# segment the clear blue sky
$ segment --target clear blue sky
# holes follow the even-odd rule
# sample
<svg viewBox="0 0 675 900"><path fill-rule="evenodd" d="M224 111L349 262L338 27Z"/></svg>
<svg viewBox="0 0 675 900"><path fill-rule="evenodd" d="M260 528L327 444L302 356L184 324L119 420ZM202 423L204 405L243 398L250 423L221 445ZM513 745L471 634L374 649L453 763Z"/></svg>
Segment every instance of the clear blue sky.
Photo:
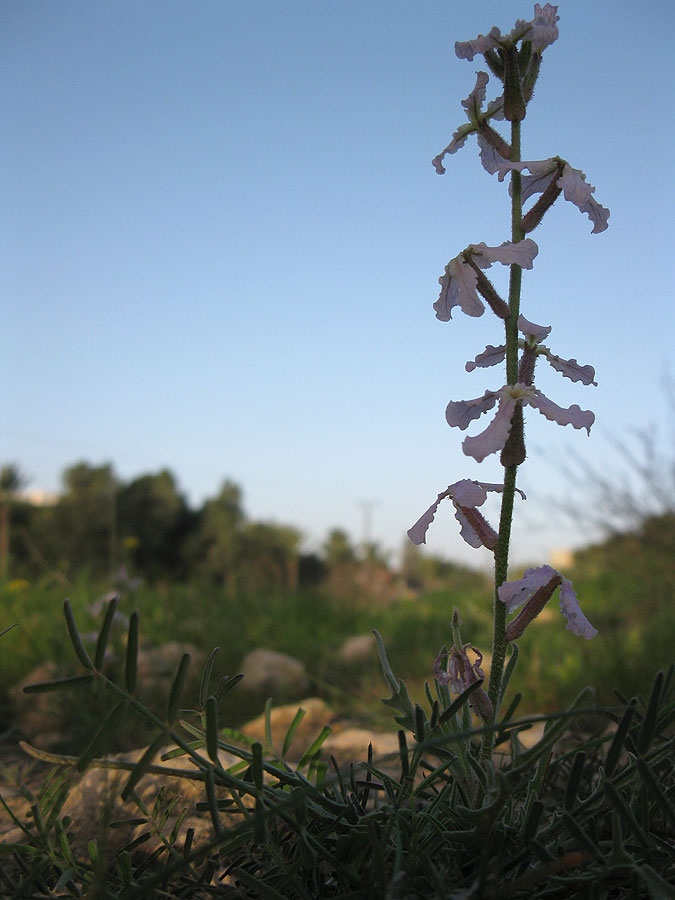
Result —
<svg viewBox="0 0 675 900"><path fill-rule="evenodd" d="M361 536L363 501L373 501L371 537L396 551L407 529L446 485L463 477L500 480L496 456L479 466L460 452L462 434L444 424L446 402L478 396L504 383L499 369L466 374L463 363L501 336L495 316L438 322L432 308L445 264L470 242L500 243L509 237L508 192L480 167L474 139L448 161L446 176L436 176L430 162L464 118L460 103L473 87L479 63L457 60L453 43L533 15L531 2L493 0L372 0L96 0L5 0L0 8L1 227L0 288L4 297L0 461L18 461L37 489L57 490L61 469L78 460L111 461L124 479L169 466L193 504L213 494L226 476L241 484L250 517L296 524L313 546L335 525ZM534 234L540 254L524 280L523 313L534 322L553 326L552 351L596 366L598 388L573 384L552 371L544 373L539 386L563 407L576 403L598 415L591 437L528 414L530 456L519 481L530 496L515 532L515 557L545 561L547 548L575 543L575 534L548 520L542 501L567 489L550 459L575 449L611 467L613 437L662 419L666 408L658 380L672 368L673 103L670 65L675 14L670 1L560 0L560 40L546 51L539 84L523 128L523 159L560 155L582 170L611 214L609 231L592 236L590 221L562 199ZM448 507L429 532L430 550L483 564L487 551L465 551Z"/></svg>

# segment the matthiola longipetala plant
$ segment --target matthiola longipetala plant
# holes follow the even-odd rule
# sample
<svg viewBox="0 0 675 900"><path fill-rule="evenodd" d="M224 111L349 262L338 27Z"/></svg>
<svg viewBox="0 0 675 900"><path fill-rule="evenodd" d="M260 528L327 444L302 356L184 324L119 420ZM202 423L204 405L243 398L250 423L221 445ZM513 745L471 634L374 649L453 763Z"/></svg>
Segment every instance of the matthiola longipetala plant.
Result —
<svg viewBox="0 0 675 900"><path fill-rule="evenodd" d="M557 591L560 609L570 631L588 640L598 633L583 614L570 580L548 565L528 570L520 580L507 582L509 544L515 494L525 497L516 487L517 470L526 458L523 407L532 407L552 422L590 432L595 416L575 403L566 408L543 394L536 385L537 363L541 358L563 376L582 385L596 385L594 368L557 355L547 346L552 326L533 323L520 312L522 270L533 268L540 249L530 236L561 194L589 217L595 234L608 228L609 211L597 202L583 172L557 156L535 161L521 161L521 130L540 70L543 52L558 39L557 6L536 4L532 21L518 20L510 33L502 34L498 28L455 46L457 57L471 61L481 56L488 71L478 71L474 88L462 104L469 122L458 126L449 145L432 161L437 173L445 174L445 158L456 152L475 134L483 167L501 183L508 175L511 210L511 236L497 247L472 242L449 262L439 281L442 290L433 307L439 321L449 322L456 307L469 316L481 317L488 309L500 320L501 342L488 345L465 365L467 371L505 364L505 378L477 399L449 401L445 414L448 425L464 430L484 414L497 409L485 429L462 440L463 452L480 463L499 451L503 475L499 484L460 479L447 487L407 533L414 544L422 544L442 500L451 501L462 538L473 548L485 547L495 555L494 633L488 690L474 684L484 680L481 651L461 639L459 613L455 610L452 620L452 646L443 648L433 668L437 680L457 694L474 685L470 701L475 712L487 723L493 722L499 710L507 645L519 637ZM502 297L484 271L497 263L510 267L509 297ZM491 525L480 510L490 491L501 494L501 512L498 528ZM496 85L494 99L485 102L491 74ZM492 731L484 739L484 756L492 752ZM506 120L510 133L506 137L494 126ZM536 298L527 314L537 318ZM522 204L536 198L525 212Z"/></svg>

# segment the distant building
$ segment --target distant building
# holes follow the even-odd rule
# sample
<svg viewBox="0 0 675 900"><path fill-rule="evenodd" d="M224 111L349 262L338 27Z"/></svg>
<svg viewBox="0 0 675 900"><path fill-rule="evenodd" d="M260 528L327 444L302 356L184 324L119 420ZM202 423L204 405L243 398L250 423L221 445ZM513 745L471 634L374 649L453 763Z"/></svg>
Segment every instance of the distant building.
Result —
<svg viewBox="0 0 675 900"><path fill-rule="evenodd" d="M55 504L59 498L57 493L44 491L40 489L31 489L22 492L20 495L20 499L34 506L50 506Z"/></svg>
<svg viewBox="0 0 675 900"><path fill-rule="evenodd" d="M572 566L574 561L574 553L571 549L561 548L550 551L549 556L550 563L554 568L563 570Z"/></svg>

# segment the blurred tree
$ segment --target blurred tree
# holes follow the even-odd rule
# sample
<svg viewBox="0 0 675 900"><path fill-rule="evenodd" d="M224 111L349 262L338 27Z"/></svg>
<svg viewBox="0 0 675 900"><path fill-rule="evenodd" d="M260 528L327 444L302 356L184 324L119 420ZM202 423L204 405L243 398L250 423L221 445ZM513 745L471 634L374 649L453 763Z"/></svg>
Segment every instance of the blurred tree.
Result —
<svg viewBox="0 0 675 900"><path fill-rule="evenodd" d="M185 557L189 573L205 575L222 583L229 589L234 588L242 551L242 544L240 531L244 521L244 514L242 508L242 493L240 487L230 480L225 480L217 497L206 501L197 514L194 529L187 539L185 547Z"/></svg>
<svg viewBox="0 0 675 900"><path fill-rule="evenodd" d="M323 545L322 550L325 561L330 568L354 562L356 558L356 551L350 542L348 534L344 531L340 529L333 529L329 533L327 538Z"/></svg>
<svg viewBox="0 0 675 900"><path fill-rule="evenodd" d="M27 480L21 471L19 466L14 463L7 463L0 470L0 579L5 580L9 574L11 509L19 492L26 484Z"/></svg>
<svg viewBox="0 0 675 900"><path fill-rule="evenodd" d="M183 560L181 554L181 546L192 523L192 518L184 497L178 492L175 478L171 472L165 469L155 474L142 475L120 488L117 497L117 518L118 534L124 546L128 547L128 555L135 568L151 579L166 576L174 577L183 574Z"/></svg>
<svg viewBox="0 0 675 900"><path fill-rule="evenodd" d="M50 549L44 555L51 559L59 558L66 567L88 567L98 574L109 574L116 568L117 558L116 499L119 485L110 463L95 467L86 462L79 462L65 470L62 476L64 491L49 515L42 522L52 533L42 535L43 545L48 544Z"/></svg>
<svg viewBox="0 0 675 900"><path fill-rule="evenodd" d="M242 531L242 549L240 577L247 590L256 591L271 586L288 587L292 589L297 588L299 548L302 534L293 527L266 523L248 523Z"/></svg>

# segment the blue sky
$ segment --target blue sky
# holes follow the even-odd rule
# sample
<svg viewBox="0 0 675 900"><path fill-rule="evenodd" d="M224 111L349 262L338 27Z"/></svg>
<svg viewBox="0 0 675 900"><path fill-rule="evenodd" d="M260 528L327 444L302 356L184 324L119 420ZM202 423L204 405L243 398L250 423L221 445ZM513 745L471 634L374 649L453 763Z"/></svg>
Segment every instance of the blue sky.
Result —
<svg viewBox="0 0 675 900"><path fill-rule="evenodd" d="M296 524L315 547L335 525L361 537L363 501L373 502L371 536L395 551L406 530L446 485L463 477L499 481L499 461L491 456L480 466L461 454L462 434L444 424L447 401L475 397L504 383L499 369L467 374L463 363L502 335L495 316L437 322L432 307L445 264L470 242L497 245L510 236L507 187L483 172L472 137L439 177L429 164L464 118L460 103L473 87L480 61L459 61L453 43L533 15L530 2L357 0L153 0L5 0L0 9L0 114L5 127L1 145L0 288L5 299L0 460L19 462L36 489L57 490L61 469L80 459L112 462L123 479L169 466L193 504L213 495L226 476L241 484L250 517ZM612 210L609 231L591 236L589 220L561 199L534 234L540 250L532 272L525 273L522 310L531 321L554 326L548 344L557 354L595 365L599 387L585 387L543 370L538 385L561 406L577 403L598 416L591 436L546 422L534 410L527 416L530 456L519 477L528 494L515 530L514 557L543 561L548 550L584 539L547 512L545 501L570 490L554 462L574 450L612 470L615 438L659 421L667 410L659 380L672 369L673 295L668 272L673 229L671 38L675 15L667 0L644 3L561 1L560 40L545 52L541 77L523 129L523 159L560 155L585 172L598 200ZM465 549L448 508L428 533L430 550L483 565L488 552Z"/></svg>

